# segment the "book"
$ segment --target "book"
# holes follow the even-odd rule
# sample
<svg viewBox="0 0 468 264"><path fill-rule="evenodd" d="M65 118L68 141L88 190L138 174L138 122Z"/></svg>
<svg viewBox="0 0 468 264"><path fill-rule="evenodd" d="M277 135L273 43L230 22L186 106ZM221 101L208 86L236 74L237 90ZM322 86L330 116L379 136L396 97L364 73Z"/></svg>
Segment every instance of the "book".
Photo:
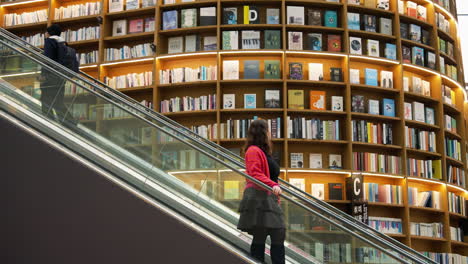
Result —
<svg viewBox="0 0 468 264"><path fill-rule="evenodd" d="M267 90L269 89L265 90L265 102L264 107L267 108L280 108L281 104L280 99L280 90Z"/></svg>
<svg viewBox="0 0 468 264"><path fill-rule="evenodd" d="M309 94L310 109L313 110L326 110L326 102L325 104L326 92L324 91L310 91Z"/></svg>
<svg viewBox="0 0 468 264"><path fill-rule="evenodd" d="M178 53L182 53L183 51L183 37L181 36L179 37L169 37L168 40L168 52L169 54Z"/></svg>
<svg viewBox="0 0 468 264"><path fill-rule="evenodd" d="M127 34L127 22L124 18L123 20L115 20L113 21L112 32L112 36L122 36Z"/></svg>
<svg viewBox="0 0 468 264"><path fill-rule="evenodd" d="M426 57L427 65L425 65L429 68L434 69L436 68L436 57L435 53L429 51L425 54L427 54L427 59Z"/></svg>
<svg viewBox="0 0 468 264"><path fill-rule="evenodd" d="M280 10L277 8L267 8L266 10L267 20L266 18L267 24L280 24Z"/></svg>
<svg viewBox="0 0 468 264"><path fill-rule="evenodd" d="M244 5L243 8L243 23L246 24L259 24L260 20L260 16L259 11L257 7Z"/></svg>
<svg viewBox="0 0 468 264"><path fill-rule="evenodd" d="M331 110L334 111L344 111L344 107L343 98L342 96L332 96L331 99Z"/></svg>
<svg viewBox="0 0 468 264"><path fill-rule="evenodd" d="M109 13L123 11L124 9L124 4L123 0L109 0Z"/></svg>
<svg viewBox="0 0 468 264"><path fill-rule="evenodd" d="M144 21L144 32L150 32L155 30L155 19L152 17L148 18L145 18Z"/></svg>
<svg viewBox="0 0 468 264"><path fill-rule="evenodd" d="M401 38L408 39L409 39L408 28L408 24L404 23L400 23L400 34Z"/></svg>
<svg viewBox="0 0 468 264"><path fill-rule="evenodd" d="M390 8L390 0L377 0L377 8L385 10L389 10Z"/></svg>
<svg viewBox="0 0 468 264"><path fill-rule="evenodd" d="M402 47L402 54L403 62L406 63L411 63L411 49L409 47L403 46Z"/></svg>
<svg viewBox="0 0 468 264"><path fill-rule="evenodd" d="M308 48L309 50L318 51L322 51L322 34L320 33L308 33L307 36Z"/></svg>
<svg viewBox="0 0 468 264"><path fill-rule="evenodd" d="M423 80L421 82L422 90L422 94L425 96L430 97L431 95L431 93L430 82Z"/></svg>
<svg viewBox="0 0 468 264"><path fill-rule="evenodd" d="M163 13L163 17L162 28L163 30L167 30L176 29L178 26L178 22L177 24L178 19L178 15L177 10L173 10L169 11L164 11Z"/></svg>
<svg viewBox="0 0 468 264"><path fill-rule="evenodd" d="M380 72L381 78L381 87L386 88L393 88L393 72L389 71L382 71Z"/></svg>
<svg viewBox="0 0 468 264"><path fill-rule="evenodd" d="M329 154L329 169L342 169L342 158L340 154Z"/></svg>
<svg viewBox="0 0 468 264"><path fill-rule="evenodd" d="M382 111L384 116L395 117L395 101L392 99L384 98L383 101L383 111Z"/></svg>
<svg viewBox="0 0 468 264"><path fill-rule="evenodd" d="M237 60L224 60L223 63L223 79L226 80L238 80L239 78L239 61Z"/></svg>
<svg viewBox="0 0 468 264"><path fill-rule="evenodd" d="M412 104L407 102L404 102L404 119L408 120L412 120L413 118L412 108Z"/></svg>
<svg viewBox="0 0 468 264"><path fill-rule="evenodd" d="M260 62L257 60L245 60L244 63L244 79L260 79L260 71L259 66Z"/></svg>
<svg viewBox="0 0 468 264"><path fill-rule="evenodd" d="M223 8L223 24L230 25L231 25L237 24L237 7L225 7L227 8Z"/></svg>
<svg viewBox="0 0 468 264"><path fill-rule="evenodd" d="M264 79L279 79L280 77L281 72L280 69L280 61L278 60L265 60L264 63Z"/></svg>
<svg viewBox="0 0 468 264"><path fill-rule="evenodd" d="M291 167L292 168L303 168L303 153L290 153ZM300 188L295 184L293 185L304 191L304 187ZM290 178L290 183L293 184L293 181L292 183ZM303 179L302 179L303 181L305 180ZM305 187L305 182L304 185Z"/></svg>
<svg viewBox="0 0 468 264"><path fill-rule="evenodd" d="M435 114L434 109L429 107L425 107L425 121L426 123L431 125L435 125Z"/></svg>
<svg viewBox="0 0 468 264"><path fill-rule="evenodd" d="M139 1L140 0L126 0L126 10L131 10L138 9L140 4Z"/></svg>
<svg viewBox="0 0 468 264"><path fill-rule="evenodd" d="M156 5L156 1L154 0L142 0L142 8L151 7Z"/></svg>
<svg viewBox="0 0 468 264"><path fill-rule="evenodd" d="M189 9L182 9L181 12L181 27L183 28L196 27L197 25L197 9L195 8L191 8Z"/></svg>
<svg viewBox="0 0 468 264"><path fill-rule="evenodd" d="M303 50L303 45L302 32L290 32L292 31L288 32L288 46L290 50Z"/></svg>
<svg viewBox="0 0 468 264"><path fill-rule="evenodd" d="M426 7L422 6L423 5L418 5L417 8L417 17L419 20L426 21L427 19L427 11Z"/></svg>
<svg viewBox="0 0 468 264"><path fill-rule="evenodd" d="M185 52L194 52L199 50L199 39L198 35L186 35L185 38Z"/></svg>
<svg viewBox="0 0 468 264"><path fill-rule="evenodd" d="M378 57L380 56L379 49L379 41L375 40L372 40L368 39L367 42L367 50L368 56Z"/></svg>
<svg viewBox="0 0 468 264"><path fill-rule="evenodd" d="M421 122L425 122L425 108L423 103L417 102L413 102L412 106L413 114L413 120Z"/></svg>
<svg viewBox="0 0 468 264"><path fill-rule="evenodd" d="M412 63L417 65L424 66L424 49L419 47L413 47L412 50Z"/></svg>
<svg viewBox="0 0 468 264"><path fill-rule="evenodd" d="M308 66L309 80L316 81L323 81L323 64L319 63L309 63Z"/></svg>
<svg viewBox="0 0 468 264"><path fill-rule="evenodd" d="M246 30L242 31L242 49L260 49L260 31L255 31Z"/></svg>
<svg viewBox="0 0 468 264"><path fill-rule="evenodd" d="M172 170L178 169L178 152L176 151L164 151L162 152L161 153L161 157L162 169L167 171Z"/></svg>
<svg viewBox="0 0 468 264"><path fill-rule="evenodd" d="M328 47L327 51L332 52L340 52L342 51L341 44L341 35L335 35L329 34L327 37L327 44L328 42L327 49Z"/></svg>
<svg viewBox="0 0 468 264"><path fill-rule="evenodd" d="M338 27L338 20L337 11L331 10L326 10L324 14L324 26L327 27Z"/></svg>
<svg viewBox="0 0 468 264"><path fill-rule="evenodd" d="M217 48L217 37L215 36L204 36L203 39L203 50L207 51L212 50L216 50Z"/></svg>
<svg viewBox="0 0 468 264"><path fill-rule="evenodd" d="M302 191L305 191L305 179L303 178L290 178L289 181L290 184L295 187ZM297 154L301 154L302 156L302 153L294 153ZM293 168L292 165L291 168ZM301 166L300 168L302 168Z"/></svg>
<svg viewBox="0 0 468 264"><path fill-rule="evenodd" d="M239 48L238 45L238 31L223 31L222 34L222 49L225 50L236 50Z"/></svg>
<svg viewBox="0 0 468 264"><path fill-rule="evenodd" d="M421 42L426 45L430 45L431 36L430 31L423 29L421 31L422 35L421 36Z"/></svg>
<svg viewBox="0 0 468 264"><path fill-rule="evenodd" d="M328 183L329 193L329 200L343 200L343 187L342 183Z"/></svg>
<svg viewBox="0 0 468 264"><path fill-rule="evenodd" d="M244 108L247 109L255 109L256 107L256 94L244 94Z"/></svg>
<svg viewBox="0 0 468 264"><path fill-rule="evenodd" d="M374 86L378 86L378 73L377 69L373 69L367 68L365 70L365 84L368 85Z"/></svg>
<svg viewBox="0 0 468 264"><path fill-rule="evenodd" d="M129 34L136 33L140 33L144 31L144 20L142 19L131 19L133 20L129 20L129 27L128 32Z"/></svg>
<svg viewBox="0 0 468 264"><path fill-rule="evenodd" d="M235 94L223 94L223 109L235 109Z"/></svg>
<svg viewBox="0 0 468 264"><path fill-rule="evenodd" d="M364 0L364 4L366 7L375 8L376 8L376 0Z"/></svg>
<svg viewBox="0 0 468 264"><path fill-rule="evenodd" d="M361 113L365 113L364 96L358 95L353 95L352 98L352 112Z"/></svg>
<svg viewBox="0 0 468 264"><path fill-rule="evenodd" d="M205 26L216 25L217 21L216 16L216 7L201 7L200 10L200 26Z"/></svg>
<svg viewBox="0 0 468 264"><path fill-rule="evenodd" d="M409 34L410 40L418 42L421 42L421 27L419 25L411 24L409 26Z"/></svg>
<svg viewBox="0 0 468 264"><path fill-rule="evenodd" d="M396 46L395 44L387 43L385 45L385 57L388 59L397 60Z"/></svg>
<svg viewBox="0 0 468 264"><path fill-rule="evenodd" d="M320 153L310 153L309 156L309 167L312 169L322 169L323 164L322 159L322 154Z"/></svg>
<svg viewBox="0 0 468 264"><path fill-rule="evenodd" d="M417 4L411 1L406 1L406 14L409 16L417 18Z"/></svg>
<svg viewBox="0 0 468 264"><path fill-rule="evenodd" d="M320 184L315 183L311 184L311 192L312 196L320 200L324 200L325 198L325 191L324 184Z"/></svg>
<svg viewBox="0 0 468 264"><path fill-rule="evenodd" d="M377 20L376 16L370 15L365 15L363 16L364 22L363 20L364 26L364 30L370 32L377 32Z"/></svg>
<svg viewBox="0 0 468 264"><path fill-rule="evenodd" d="M308 8L308 25L322 26L322 11L318 9L314 9L310 8L309 10Z"/></svg>
<svg viewBox="0 0 468 264"><path fill-rule="evenodd" d="M349 13L347 14L348 22L348 29L353 30L360 30L360 14L358 13Z"/></svg>
<svg viewBox="0 0 468 264"><path fill-rule="evenodd" d="M358 69L350 69L350 83L353 84L360 84L360 70Z"/></svg>
<svg viewBox="0 0 468 264"><path fill-rule="evenodd" d="M281 49L281 31L279 30L264 30L264 49Z"/></svg>
<svg viewBox="0 0 468 264"><path fill-rule="evenodd" d="M227 200L233 200L240 199L240 182L238 181L224 181L224 199Z"/></svg>
<svg viewBox="0 0 468 264"><path fill-rule="evenodd" d="M361 38L357 37L349 37L350 49L350 54L361 55L362 55L362 42Z"/></svg>
<svg viewBox="0 0 468 264"><path fill-rule="evenodd" d="M381 17L380 19L379 17L379 26L380 24L379 31L380 33L389 35L393 35L392 19L385 18Z"/></svg>
<svg viewBox="0 0 468 264"><path fill-rule="evenodd" d="M344 81L343 80L343 78L342 69L340 68L331 67L330 70L331 81L340 82Z"/></svg>
<svg viewBox="0 0 468 264"><path fill-rule="evenodd" d="M403 91L408 92L409 90L409 78L407 77L403 77Z"/></svg>
<svg viewBox="0 0 468 264"><path fill-rule="evenodd" d="M287 24L296 25L304 25L304 7L302 6L287 6Z"/></svg>
<svg viewBox="0 0 468 264"><path fill-rule="evenodd" d="M413 93L422 94L422 82L421 78L414 76L412 76L412 91Z"/></svg>
<svg viewBox="0 0 468 264"><path fill-rule="evenodd" d="M289 64L289 78L292 80L302 80L303 78L302 63L292 62L290 63Z"/></svg>
<svg viewBox="0 0 468 264"><path fill-rule="evenodd" d="M288 90L288 108L291 109L304 109L304 91L302 90Z"/></svg>
<svg viewBox="0 0 468 264"><path fill-rule="evenodd" d="M376 115L380 115L379 102L380 101L376 100L369 99L368 102L368 113L371 114Z"/></svg>
<svg viewBox="0 0 468 264"><path fill-rule="evenodd" d="M348 4L351 4L360 5L360 0L348 0Z"/></svg>

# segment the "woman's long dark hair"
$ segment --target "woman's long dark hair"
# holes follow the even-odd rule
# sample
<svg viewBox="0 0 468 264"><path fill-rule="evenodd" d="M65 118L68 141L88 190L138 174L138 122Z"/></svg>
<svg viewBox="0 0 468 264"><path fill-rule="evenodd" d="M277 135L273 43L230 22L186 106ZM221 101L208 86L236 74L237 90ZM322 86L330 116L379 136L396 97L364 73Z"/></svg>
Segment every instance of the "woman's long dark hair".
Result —
<svg viewBox="0 0 468 264"><path fill-rule="evenodd" d="M272 151L272 148L271 141L268 136L268 125L266 121L264 120L254 120L250 125L247 134L246 144L244 148L244 153L250 146L254 145L258 147L263 150L266 154L271 155Z"/></svg>

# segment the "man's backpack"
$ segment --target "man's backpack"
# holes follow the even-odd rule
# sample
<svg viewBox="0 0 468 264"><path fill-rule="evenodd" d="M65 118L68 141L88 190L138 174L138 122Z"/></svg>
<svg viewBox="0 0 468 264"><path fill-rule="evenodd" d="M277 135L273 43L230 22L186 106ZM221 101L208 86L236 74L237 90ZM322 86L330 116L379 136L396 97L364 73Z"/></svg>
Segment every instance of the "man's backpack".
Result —
<svg viewBox="0 0 468 264"><path fill-rule="evenodd" d="M64 42L57 42L58 44L58 62L68 68L76 72L79 72L79 62L76 55L76 51L75 49L70 47Z"/></svg>

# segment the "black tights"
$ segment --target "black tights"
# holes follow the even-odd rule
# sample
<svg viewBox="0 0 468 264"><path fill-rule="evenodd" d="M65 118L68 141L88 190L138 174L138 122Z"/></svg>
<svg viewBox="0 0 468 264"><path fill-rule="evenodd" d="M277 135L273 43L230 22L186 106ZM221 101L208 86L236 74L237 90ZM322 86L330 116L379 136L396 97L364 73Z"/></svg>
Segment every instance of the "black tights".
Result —
<svg viewBox="0 0 468 264"><path fill-rule="evenodd" d="M251 255L255 258L263 262L265 257L264 255L265 249L265 244L267 236L270 236L271 242L271 246L270 251L271 259L273 264L285 264L285 250L284 246L285 234L285 229L281 228L274 228L276 229L268 228L265 229L257 229L253 231L253 240L251 246Z"/></svg>

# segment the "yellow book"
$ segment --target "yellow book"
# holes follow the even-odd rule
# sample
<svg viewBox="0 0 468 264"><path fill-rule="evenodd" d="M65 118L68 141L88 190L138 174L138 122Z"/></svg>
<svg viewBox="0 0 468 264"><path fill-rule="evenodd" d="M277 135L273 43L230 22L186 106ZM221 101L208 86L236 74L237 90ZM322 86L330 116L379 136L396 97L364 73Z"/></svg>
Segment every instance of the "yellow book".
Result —
<svg viewBox="0 0 468 264"><path fill-rule="evenodd" d="M230 200L235 199L239 199L240 195L239 194L239 181L224 181L224 199Z"/></svg>
<svg viewBox="0 0 468 264"><path fill-rule="evenodd" d="M288 90L288 108L291 109L304 109L304 91L302 90Z"/></svg>
<svg viewBox="0 0 468 264"><path fill-rule="evenodd" d="M451 90L450 92L452 101L452 105L456 105L456 94L454 90Z"/></svg>
<svg viewBox="0 0 468 264"><path fill-rule="evenodd" d="M441 161L442 160L433 160L432 162L432 166L433 178L441 180L442 178Z"/></svg>
<svg viewBox="0 0 468 264"><path fill-rule="evenodd" d="M249 6L244 6L243 9L244 11L243 16L244 24L249 24L249 16L250 18L249 10Z"/></svg>
<svg viewBox="0 0 468 264"><path fill-rule="evenodd" d="M372 136L373 134L371 130L371 123L368 122L367 125L367 134L368 142L373 142L372 140Z"/></svg>

